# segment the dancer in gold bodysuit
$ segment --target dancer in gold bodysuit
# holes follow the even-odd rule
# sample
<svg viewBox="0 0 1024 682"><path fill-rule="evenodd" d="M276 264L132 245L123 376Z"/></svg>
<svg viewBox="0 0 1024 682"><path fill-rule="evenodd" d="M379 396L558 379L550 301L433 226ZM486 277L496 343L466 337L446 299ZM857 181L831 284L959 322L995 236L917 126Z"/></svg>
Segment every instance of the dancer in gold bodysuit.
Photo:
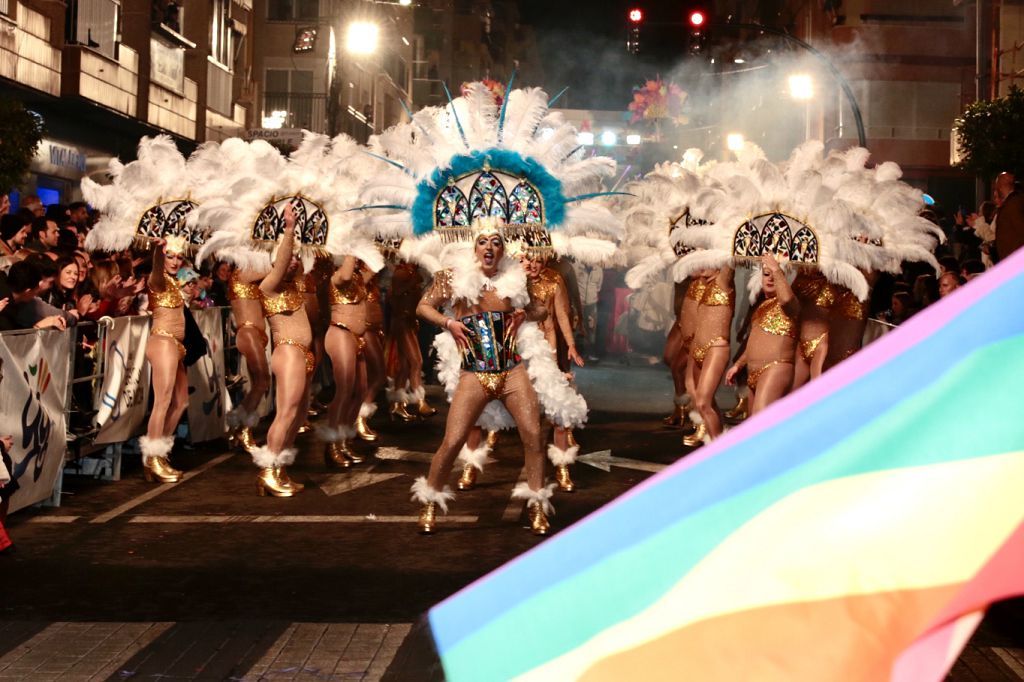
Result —
<svg viewBox="0 0 1024 682"><path fill-rule="evenodd" d="M402 261L398 263L393 270L389 300L390 320L386 358L388 381L388 398L391 415L405 421L412 421L419 417L431 417L437 411L427 403L422 373L423 359L418 340L419 323L416 317L416 309L423 292L423 280L416 264ZM412 412L408 411L409 404L414 406Z"/></svg>
<svg viewBox="0 0 1024 682"><path fill-rule="evenodd" d="M359 410L355 424L358 436L363 440L373 442L380 436L369 427L369 420L377 410L376 397L386 381L384 354L385 343L384 330L384 315L381 303L381 294L377 275L364 268L364 273L367 277L365 284L366 293L364 303L366 326L364 357L365 363L365 377Z"/></svg>
<svg viewBox="0 0 1024 682"><path fill-rule="evenodd" d="M152 240L153 248L152 270L148 282L149 306L152 317L152 327L146 350L146 357L151 367L153 402L146 434L139 439L147 481L165 483L178 482L182 474L170 465L169 457L174 441L173 433L187 407L188 399L187 371L184 364L185 348L183 343L185 336L184 302L175 277L183 262L185 243L181 237Z"/></svg>
<svg viewBox="0 0 1024 682"><path fill-rule="evenodd" d="M794 281L792 288L800 303L801 316L799 326L799 345L795 357L794 390L820 375L824 368L829 342L829 327L830 309L835 299L835 287L820 272L816 271L800 273Z"/></svg>
<svg viewBox="0 0 1024 682"><path fill-rule="evenodd" d="M694 444L708 438L715 438L722 433L722 421L714 401L715 393L729 362L730 331L735 301L732 267L725 267L703 274L704 286L697 312L694 336L691 343L689 361L695 408L690 417L699 426L693 437L684 440L684 444Z"/></svg>
<svg viewBox="0 0 1024 682"><path fill-rule="evenodd" d="M761 256L762 266L762 289L766 297L753 314L745 352L727 372L726 382L732 384L737 373L746 365L749 371L747 384L751 394L751 415L756 414L788 392L793 382L793 363L798 337L800 304L775 258L770 253Z"/></svg>
<svg viewBox="0 0 1024 682"><path fill-rule="evenodd" d="M315 360L311 350L312 334L304 306L303 296L295 280L303 275L300 261L294 256L295 226L294 214L289 205L284 214L285 226L271 270L260 284L264 314L268 318L272 334L273 344L271 367L276 383L276 414L268 432L266 445L255 450L253 454L254 462L261 468L258 479L258 493L280 497L289 497L302 490L304 486L291 480L285 468L295 461L296 451L293 447L296 436L305 419L309 395L309 386Z"/></svg>
<svg viewBox="0 0 1024 682"><path fill-rule="evenodd" d="M869 301L859 301L850 290L844 287L836 287L836 297L830 309L829 328L829 347L824 369L830 368L849 357L862 347L869 309ZM866 277L870 285L878 278L875 273L868 273Z"/></svg>
<svg viewBox="0 0 1024 682"><path fill-rule="evenodd" d="M344 468L363 461L362 457L352 450L349 444L356 434L355 425L360 409L360 404L366 385L366 353L368 330L366 307L368 268L354 256L346 256L331 278L329 296L331 303L331 320L325 340L325 349L330 357L334 373L335 395L328 409L328 426L321 431L321 437L329 444L324 456L328 464Z"/></svg>
<svg viewBox="0 0 1024 682"><path fill-rule="evenodd" d="M251 431L258 423L257 408L270 387L270 371L265 350L269 341L262 307L258 273L235 269L230 275L228 285L228 297L236 327L236 346L245 360L249 378L249 390L238 406L228 414L228 425L236 430L235 436L239 444L250 454L258 447Z"/></svg>

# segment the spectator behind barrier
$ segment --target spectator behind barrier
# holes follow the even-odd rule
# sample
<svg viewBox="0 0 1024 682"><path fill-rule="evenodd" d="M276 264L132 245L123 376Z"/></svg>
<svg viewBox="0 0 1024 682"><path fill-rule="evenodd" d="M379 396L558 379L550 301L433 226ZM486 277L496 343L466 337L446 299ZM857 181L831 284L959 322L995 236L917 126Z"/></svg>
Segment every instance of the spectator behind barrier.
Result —
<svg viewBox="0 0 1024 682"><path fill-rule="evenodd" d="M4 215L0 220L0 255L9 256L16 256L30 237L30 221L19 211L18 213Z"/></svg>
<svg viewBox="0 0 1024 682"><path fill-rule="evenodd" d="M940 297L946 297L962 284L959 276L956 272L948 271L942 274L939 279L939 293Z"/></svg>
<svg viewBox="0 0 1024 682"><path fill-rule="evenodd" d="M985 272L985 266L980 260L974 259L963 261L960 274L964 280L969 281L982 274Z"/></svg>
<svg viewBox="0 0 1024 682"><path fill-rule="evenodd" d="M25 246L26 249L38 253L42 253L56 248L58 240L59 230L58 223L48 217L38 218L32 221L30 241Z"/></svg>
<svg viewBox="0 0 1024 682"><path fill-rule="evenodd" d="M23 329L35 328L40 329L49 328L64 329L69 325L74 325L77 321L74 316L46 303L38 297L45 282L39 268L37 259L28 259L13 264L7 275L5 284L9 302L0 313L0 330Z"/></svg>

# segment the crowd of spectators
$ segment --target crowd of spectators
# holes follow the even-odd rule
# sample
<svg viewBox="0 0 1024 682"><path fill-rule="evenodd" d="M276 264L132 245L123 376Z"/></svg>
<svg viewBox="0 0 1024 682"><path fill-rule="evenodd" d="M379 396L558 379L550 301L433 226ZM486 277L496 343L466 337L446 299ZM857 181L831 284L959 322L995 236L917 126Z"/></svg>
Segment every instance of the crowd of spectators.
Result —
<svg viewBox="0 0 1024 682"><path fill-rule="evenodd" d="M0 196L0 331L33 328L65 328L106 316L144 314L148 304L144 286L151 268L150 251L145 248L132 248L119 253L91 254L83 248L86 236L99 217L83 202L45 206L33 195L23 195L20 207L13 211L8 196ZM223 262L199 268L183 267L178 275L183 294L192 308L227 305L227 282L231 267Z"/></svg>

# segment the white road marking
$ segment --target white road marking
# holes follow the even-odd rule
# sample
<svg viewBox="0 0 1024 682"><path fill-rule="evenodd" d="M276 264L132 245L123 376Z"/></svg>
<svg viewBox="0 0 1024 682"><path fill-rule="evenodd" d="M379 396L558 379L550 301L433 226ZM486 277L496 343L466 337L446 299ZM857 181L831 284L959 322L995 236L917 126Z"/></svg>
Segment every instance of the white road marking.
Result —
<svg viewBox="0 0 1024 682"><path fill-rule="evenodd" d="M604 450L577 457L577 462L584 463L609 473L612 466L656 473L665 469L669 465L654 463L632 459L612 456L611 450Z"/></svg>
<svg viewBox="0 0 1024 682"><path fill-rule="evenodd" d="M47 515L43 516L37 516L27 520L26 523L35 524L62 524L73 523L82 517L78 516L68 516Z"/></svg>
<svg viewBox="0 0 1024 682"><path fill-rule="evenodd" d="M165 524L188 524L211 523L219 524L232 523L417 523L420 517L414 515L382 515L368 514L366 515L139 515L128 518L128 523ZM442 515L437 517L439 523L476 523L479 517L474 515Z"/></svg>
<svg viewBox="0 0 1024 682"><path fill-rule="evenodd" d="M319 485L326 495L333 496L348 492L405 475L401 473L371 473L367 471L333 474L323 478Z"/></svg>
<svg viewBox="0 0 1024 682"><path fill-rule="evenodd" d="M232 457L233 453L227 453L219 456L194 469L184 473L183 477L177 483L161 484L149 491L113 509L90 520L90 523L105 523L138 506L145 503L182 484L215 466Z"/></svg>

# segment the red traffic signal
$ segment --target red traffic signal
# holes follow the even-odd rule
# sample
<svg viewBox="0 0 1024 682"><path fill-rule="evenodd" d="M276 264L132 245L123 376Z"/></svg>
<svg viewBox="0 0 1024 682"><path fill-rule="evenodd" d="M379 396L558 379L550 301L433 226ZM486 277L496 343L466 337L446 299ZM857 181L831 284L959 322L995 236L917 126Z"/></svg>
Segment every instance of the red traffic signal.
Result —
<svg viewBox="0 0 1024 682"><path fill-rule="evenodd" d="M688 20L690 26L696 29L703 28L707 20L707 16L703 10L694 10L689 13Z"/></svg>
<svg viewBox="0 0 1024 682"><path fill-rule="evenodd" d="M629 21L636 24L641 22L643 19L643 13L642 9L638 8L631 8L628 13L628 17Z"/></svg>

